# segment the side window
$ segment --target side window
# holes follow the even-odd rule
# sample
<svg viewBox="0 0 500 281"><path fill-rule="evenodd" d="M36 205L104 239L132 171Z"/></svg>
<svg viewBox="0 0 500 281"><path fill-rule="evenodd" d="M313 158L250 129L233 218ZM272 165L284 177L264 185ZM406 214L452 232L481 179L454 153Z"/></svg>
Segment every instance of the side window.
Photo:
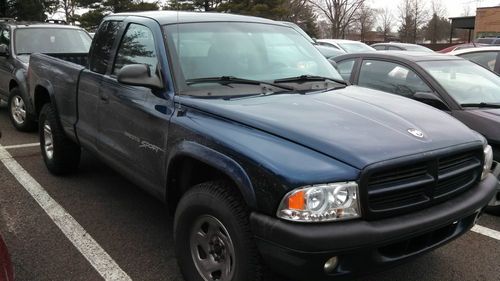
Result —
<svg viewBox="0 0 500 281"><path fill-rule="evenodd" d="M9 29L5 26L0 26L0 44L4 44L8 46L10 45L10 34Z"/></svg>
<svg viewBox="0 0 500 281"><path fill-rule="evenodd" d="M375 49L378 50L385 50L385 45L379 45L375 46L371 46Z"/></svg>
<svg viewBox="0 0 500 281"><path fill-rule="evenodd" d="M342 61L337 64L338 70L342 77L345 81L350 81L351 74L355 63L356 59L349 59Z"/></svg>
<svg viewBox="0 0 500 281"><path fill-rule="evenodd" d="M492 52L478 52L459 55L464 58L472 61L484 67L493 71L495 70L495 66L497 61L498 53L499 52L495 52L491 51Z"/></svg>
<svg viewBox="0 0 500 281"><path fill-rule="evenodd" d="M373 60L365 60L361 67L358 85L400 95L411 98L417 92L433 92L427 85L415 72L404 66L399 64L390 62Z"/></svg>
<svg viewBox="0 0 500 281"><path fill-rule="evenodd" d="M94 39L94 43L92 49L92 55L89 61L90 70L101 74L105 74L111 57L111 53L113 46L113 44L117 36L117 34L123 22L115 21L107 21L102 24Z"/></svg>
<svg viewBox="0 0 500 281"><path fill-rule="evenodd" d="M144 64L149 65L151 72L155 74L158 62L153 34L150 29L144 26L136 24L130 24L122 40L118 49L114 67L113 68L113 74L117 74L123 66L131 64Z"/></svg>

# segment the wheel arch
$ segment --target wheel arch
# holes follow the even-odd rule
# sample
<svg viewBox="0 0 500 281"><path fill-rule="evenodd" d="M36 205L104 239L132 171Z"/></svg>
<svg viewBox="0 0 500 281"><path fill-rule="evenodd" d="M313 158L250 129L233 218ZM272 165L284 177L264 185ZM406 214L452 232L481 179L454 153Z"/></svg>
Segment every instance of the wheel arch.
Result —
<svg viewBox="0 0 500 281"><path fill-rule="evenodd" d="M203 145L193 142L186 141L179 144L172 151L167 166L167 180L166 201L169 207L173 210L184 193L196 184L212 180L226 179L232 182L248 207L255 209L257 206L255 193L249 177L241 165L231 158L217 151Z"/></svg>

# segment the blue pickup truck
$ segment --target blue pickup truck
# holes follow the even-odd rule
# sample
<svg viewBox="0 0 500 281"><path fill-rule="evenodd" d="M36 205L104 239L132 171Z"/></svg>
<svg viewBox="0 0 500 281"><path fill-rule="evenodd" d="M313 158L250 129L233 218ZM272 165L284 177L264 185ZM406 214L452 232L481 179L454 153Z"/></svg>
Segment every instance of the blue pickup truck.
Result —
<svg viewBox="0 0 500 281"><path fill-rule="evenodd" d="M57 176L77 170L82 148L96 155L139 186L166 202L175 215L174 224L175 249L185 281L256 281L262 279L263 269L268 267L293 279L306 281L338 279L389 267L443 245L468 231L474 224L494 194L497 182L489 172L493 153L484 138L445 113L415 101L347 84L332 65L303 36L287 25L266 19L225 14L162 11L111 15L105 18L94 37L86 66L41 54L31 55L29 86L38 116L42 156L49 171Z"/></svg>

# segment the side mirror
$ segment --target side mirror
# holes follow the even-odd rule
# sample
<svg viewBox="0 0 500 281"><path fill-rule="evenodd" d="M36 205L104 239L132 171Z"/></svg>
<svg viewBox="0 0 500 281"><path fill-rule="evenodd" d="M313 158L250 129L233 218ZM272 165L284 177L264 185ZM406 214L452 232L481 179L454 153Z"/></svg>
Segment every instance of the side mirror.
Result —
<svg viewBox="0 0 500 281"><path fill-rule="evenodd" d="M0 57L8 57L9 55L9 53L8 46L4 44L1 44L0 47Z"/></svg>
<svg viewBox="0 0 500 281"><path fill-rule="evenodd" d="M439 97L432 93L428 92L416 92L413 96L414 99L442 110L449 110L448 107L444 101Z"/></svg>
<svg viewBox="0 0 500 281"><path fill-rule="evenodd" d="M154 73L151 73L151 70L149 66L144 64L132 64L124 66L119 72L117 79L119 83L135 86L141 86L146 87L152 89L162 89L164 86L161 79Z"/></svg>

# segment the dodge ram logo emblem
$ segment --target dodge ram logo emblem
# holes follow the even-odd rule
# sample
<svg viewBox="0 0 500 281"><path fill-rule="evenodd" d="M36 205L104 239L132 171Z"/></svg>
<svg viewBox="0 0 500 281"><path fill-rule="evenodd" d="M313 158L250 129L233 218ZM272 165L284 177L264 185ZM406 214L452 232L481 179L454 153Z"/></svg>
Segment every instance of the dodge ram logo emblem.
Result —
<svg viewBox="0 0 500 281"><path fill-rule="evenodd" d="M423 132L422 132L419 130L411 128L412 129L408 129L407 131L414 136L418 138L423 138L424 136Z"/></svg>

